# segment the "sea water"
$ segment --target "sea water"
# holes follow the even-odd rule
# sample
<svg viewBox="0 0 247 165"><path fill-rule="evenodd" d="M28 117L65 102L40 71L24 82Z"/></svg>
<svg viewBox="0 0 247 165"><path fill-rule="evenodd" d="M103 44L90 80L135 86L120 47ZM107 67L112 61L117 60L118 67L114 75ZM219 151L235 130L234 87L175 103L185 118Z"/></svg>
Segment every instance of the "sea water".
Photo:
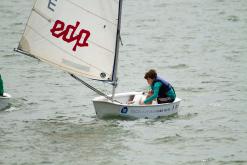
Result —
<svg viewBox="0 0 247 165"><path fill-rule="evenodd" d="M67 74L42 62L13 52L13 48L17 47L32 7L34 1L1 0L0 7L0 70L4 83L6 92L10 93L13 97L10 108L4 111L0 111L0 164L7 165L26 164L34 164L117 165L125 165L129 164L140 165L241 165L247 164L247 42L247 0L241 0L147 0L123 1L123 10L121 36L123 44L120 48L119 67L118 74L119 84L116 92L141 91L146 90L147 86L144 76L145 72L152 68L156 69L159 75L169 81L174 87L178 97L183 99L180 106L178 115L171 117L152 120L148 119L130 120L111 119L105 120L97 119L94 110L91 99L98 95L76 81ZM106 93L111 91L111 87L105 84L93 82L91 83Z"/></svg>

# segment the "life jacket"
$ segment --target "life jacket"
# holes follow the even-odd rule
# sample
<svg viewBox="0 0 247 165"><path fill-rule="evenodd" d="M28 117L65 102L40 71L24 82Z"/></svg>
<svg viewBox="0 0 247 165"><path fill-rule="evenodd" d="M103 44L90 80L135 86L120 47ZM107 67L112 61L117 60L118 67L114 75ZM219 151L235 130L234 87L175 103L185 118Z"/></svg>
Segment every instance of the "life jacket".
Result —
<svg viewBox="0 0 247 165"><path fill-rule="evenodd" d="M170 89L174 89L173 88L170 83L169 83L165 80L157 76L157 77L153 82L151 86L152 90L154 90L154 85L156 82L160 82L162 85L159 90L158 97L159 98L164 98L168 96L166 95L168 91L172 90Z"/></svg>

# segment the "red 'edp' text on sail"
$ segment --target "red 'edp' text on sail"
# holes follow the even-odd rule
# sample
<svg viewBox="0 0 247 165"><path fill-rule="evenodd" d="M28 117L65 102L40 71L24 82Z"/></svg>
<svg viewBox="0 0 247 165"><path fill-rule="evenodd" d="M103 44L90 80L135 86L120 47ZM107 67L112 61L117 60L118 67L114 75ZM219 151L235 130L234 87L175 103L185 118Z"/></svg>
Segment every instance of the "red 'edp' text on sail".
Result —
<svg viewBox="0 0 247 165"><path fill-rule="evenodd" d="M72 43L70 42L76 41L76 42L72 50L75 51L76 51L77 46L82 47L87 47L88 45L87 41L90 35L90 33L88 30L82 29L80 30L79 34L75 35L75 33L80 24L81 23L77 21L75 26L71 25L67 25L65 28L65 24L63 21L59 20L57 20L53 26L53 27L50 31L54 37L59 38L61 37L63 41L67 42L68 43Z"/></svg>

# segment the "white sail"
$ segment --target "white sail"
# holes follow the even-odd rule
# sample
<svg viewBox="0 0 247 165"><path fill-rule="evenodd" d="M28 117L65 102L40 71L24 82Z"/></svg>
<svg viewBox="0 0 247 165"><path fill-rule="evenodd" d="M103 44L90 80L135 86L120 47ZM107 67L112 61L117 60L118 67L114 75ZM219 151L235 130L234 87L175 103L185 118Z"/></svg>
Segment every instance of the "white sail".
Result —
<svg viewBox="0 0 247 165"><path fill-rule="evenodd" d="M119 8L119 0L37 0L34 6L25 30L20 42L18 49L30 54L35 57L50 64L54 65L70 73L94 79L113 81L113 76L115 59L117 48L116 50Z"/></svg>

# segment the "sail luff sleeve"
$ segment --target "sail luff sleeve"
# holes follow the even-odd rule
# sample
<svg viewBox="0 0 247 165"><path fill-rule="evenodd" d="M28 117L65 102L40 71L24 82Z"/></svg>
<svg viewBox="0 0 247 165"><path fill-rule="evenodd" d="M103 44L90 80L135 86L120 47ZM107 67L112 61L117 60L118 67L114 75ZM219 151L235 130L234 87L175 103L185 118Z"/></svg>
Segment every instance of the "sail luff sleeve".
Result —
<svg viewBox="0 0 247 165"><path fill-rule="evenodd" d="M113 74L112 79L114 83L117 83L117 79L118 63L119 49L120 37L121 23L122 7L122 0L119 0L118 18L117 32L116 39L115 54L114 65L113 70Z"/></svg>

